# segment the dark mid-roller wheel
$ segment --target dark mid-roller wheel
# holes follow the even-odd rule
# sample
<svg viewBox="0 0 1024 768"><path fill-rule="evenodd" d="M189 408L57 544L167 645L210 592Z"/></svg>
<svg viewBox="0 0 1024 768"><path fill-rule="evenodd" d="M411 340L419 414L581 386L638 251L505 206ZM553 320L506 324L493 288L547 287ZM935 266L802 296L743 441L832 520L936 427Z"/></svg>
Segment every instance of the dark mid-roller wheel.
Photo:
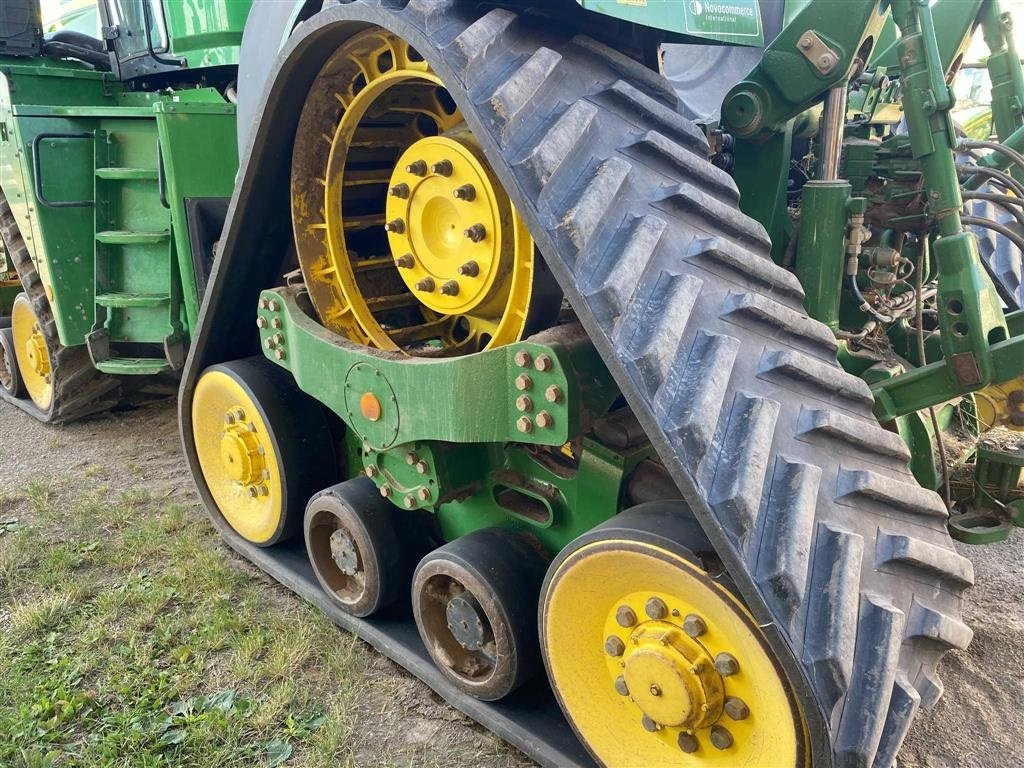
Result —
<svg viewBox="0 0 1024 768"><path fill-rule="evenodd" d="M22 397L25 393L24 384L17 363L13 335L11 327L1 327L0 332L0 388L9 395L16 397Z"/></svg>
<svg viewBox="0 0 1024 768"><path fill-rule="evenodd" d="M462 690L479 699L491 701L503 698L532 677L539 667L536 633L536 602L546 563L541 555L519 536L499 529L485 529L466 535L430 553L420 563L413 578L412 595L415 618L422 639L434 661L444 674Z"/></svg>
<svg viewBox="0 0 1024 768"><path fill-rule="evenodd" d="M305 514L304 531L307 550L316 576L327 594L343 611L358 617L366 617L394 602L407 582L408 570L403 567L403 550L397 533L396 508L380 495L372 481L364 477L358 477L327 489L311 498Z"/></svg>
<svg viewBox="0 0 1024 768"><path fill-rule="evenodd" d="M293 536L301 529L303 510L310 496L336 478L334 448L322 408L297 388L291 375L262 358L247 358L209 367L198 379L192 405L192 420L196 451L207 485L221 515L238 535L258 546L269 546Z"/></svg>

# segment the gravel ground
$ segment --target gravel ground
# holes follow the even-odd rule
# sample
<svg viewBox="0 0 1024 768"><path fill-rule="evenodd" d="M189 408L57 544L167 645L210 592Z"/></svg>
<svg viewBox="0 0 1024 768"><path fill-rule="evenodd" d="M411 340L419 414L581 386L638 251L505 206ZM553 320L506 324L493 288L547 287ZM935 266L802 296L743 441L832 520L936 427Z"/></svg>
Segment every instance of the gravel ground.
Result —
<svg viewBox="0 0 1024 768"><path fill-rule="evenodd" d="M977 585L969 594L964 616L976 633L969 651L947 654L943 672L946 693L935 708L919 715L900 757L901 768L1009 768L1024 765L1024 720L1019 716L1024 704L1024 598L1020 597L1024 556L1024 531L1019 531L1006 543L985 547L958 547L976 565ZM0 491L14 493L33 480L52 478L86 487L92 482L86 468L99 464L107 470L107 482L115 491L143 487L152 492L177 496L195 505L197 520L201 515L188 473L181 458L173 405L167 401L126 413L106 415L62 428L45 427L8 404L0 403L0 465L4 470ZM429 745L430 765L449 748L456 757L446 765L515 768L532 764L512 749L495 749L493 737L444 703L425 686L379 655L367 666L366 674L374 676L373 691L387 691L387 697L369 694L366 701L358 702L365 743L353 745L358 765L379 765L382 754L397 764L425 765L415 745ZM245 571L255 569L225 547L223 555ZM298 599L267 582L279 599Z"/></svg>

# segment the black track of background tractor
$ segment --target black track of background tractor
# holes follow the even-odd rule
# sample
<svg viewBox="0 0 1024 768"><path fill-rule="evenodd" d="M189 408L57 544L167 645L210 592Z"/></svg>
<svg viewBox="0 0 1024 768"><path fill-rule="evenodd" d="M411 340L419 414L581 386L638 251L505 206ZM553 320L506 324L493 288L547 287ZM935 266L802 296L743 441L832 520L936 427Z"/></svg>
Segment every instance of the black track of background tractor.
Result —
<svg viewBox="0 0 1024 768"><path fill-rule="evenodd" d="M53 402L48 412L41 411L29 398L13 398L0 390L0 397L42 421L56 423L72 421L88 415L108 410L119 403L121 386L117 379L103 374L94 368L86 346L67 347L60 343L50 303L45 294L42 282L35 268L6 198L0 193L0 232L19 276L23 289L30 300L46 341L53 371Z"/></svg>
<svg viewBox="0 0 1024 768"><path fill-rule="evenodd" d="M1024 305L1024 254L1011 240L987 228L976 226L970 227L978 238L980 257L987 265L991 276L1001 284L1003 294L1013 297L1014 302L1006 301L1010 310L1021 309ZM970 200L967 207L972 216L988 219L1004 225L1019 234L1024 235L1024 230L1013 215L1000 206L986 200ZM990 192L996 191L989 184L981 189Z"/></svg>
<svg viewBox="0 0 1024 768"><path fill-rule="evenodd" d="M226 530L202 481L191 438L191 391L200 372L209 364L254 353L259 345L251 324L260 288L280 281L273 271L288 243L270 228L288 217L288 151L306 92L323 62L347 36L370 23L387 27L412 43L446 83L591 337L728 568L796 686L808 720L815 765L890 767L918 706L932 704L942 692L935 668L947 648L966 646L972 634L959 618L962 591L974 581L971 563L955 553L945 529L946 512L938 496L917 486L907 468L908 451L899 438L874 422L870 389L837 366L835 339L826 328L803 315L801 287L792 275L771 263L765 230L739 212L733 180L707 162L705 137L673 110L675 98L665 81L606 47L505 10L476 11L473 3L450 0L355 2L327 9L297 28L275 65L245 159L182 386L178 417L193 476L216 524ZM554 743L543 730L529 743L508 736L508 721L461 697L453 702L544 763ZM286 583L304 568L287 552L252 553L229 532L230 543ZM389 653L390 638L366 637Z"/></svg>

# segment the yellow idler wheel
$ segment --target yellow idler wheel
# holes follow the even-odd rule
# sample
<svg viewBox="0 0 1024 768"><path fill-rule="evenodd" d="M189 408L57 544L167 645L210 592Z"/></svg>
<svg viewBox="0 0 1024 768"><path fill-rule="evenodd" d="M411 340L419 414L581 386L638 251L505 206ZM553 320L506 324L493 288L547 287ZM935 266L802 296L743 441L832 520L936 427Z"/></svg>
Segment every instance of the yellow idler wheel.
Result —
<svg viewBox="0 0 1024 768"><path fill-rule="evenodd" d="M752 616L728 588L708 575L691 549L711 551L699 528L678 503L645 504L621 514L570 544L549 568L540 609L541 646L551 683L565 714L585 745L602 765L618 768L644 768L694 766L789 768L808 764L808 748L803 720L790 687Z"/></svg>
<svg viewBox="0 0 1024 768"><path fill-rule="evenodd" d="M292 213L297 254L313 306L324 326L361 344L418 355L465 354L518 341L556 316L561 301L557 286L536 255L533 240L438 76L403 40L386 30L370 27L347 40L324 66L310 92L299 123L292 160Z"/></svg>
<svg viewBox="0 0 1024 768"><path fill-rule="evenodd" d="M53 391L52 378L53 370L50 353L38 319L30 301L25 294L20 294L15 300L12 308L11 325L15 354L19 371L26 390L32 400L39 409L45 412L49 411L53 401Z"/></svg>
<svg viewBox="0 0 1024 768"><path fill-rule="evenodd" d="M200 375L192 402L192 421L196 451L207 487L225 521L243 539L260 546L269 546L293 536L301 529L303 510L310 496L330 483L336 476L333 445L322 409L297 389L289 374L258 356L213 366Z"/></svg>

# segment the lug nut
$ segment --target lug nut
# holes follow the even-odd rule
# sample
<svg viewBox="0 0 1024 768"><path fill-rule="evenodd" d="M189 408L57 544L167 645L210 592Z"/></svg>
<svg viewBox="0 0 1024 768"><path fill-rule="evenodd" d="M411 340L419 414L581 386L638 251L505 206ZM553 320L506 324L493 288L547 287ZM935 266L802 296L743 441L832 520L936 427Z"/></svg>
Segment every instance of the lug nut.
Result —
<svg viewBox="0 0 1024 768"><path fill-rule="evenodd" d="M453 171L452 163L448 160L442 160L435 163L431 166L431 171L436 174L447 177L451 176Z"/></svg>
<svg viewBox="0 0 1024 768"><path fill-rule="evenodd" d="M258 303L259 309L267 309L269 305L268 299L264 298L260 298Z"/></svg>
<svg viewBox="0 0 1024 768"><path fill-rule="evenodd" d="M405 231L405 222L401 219L395 219L386 223L384 227L387 232L395 234L403 234Z"/></svg>
<svg viewBox="0 0 1024 768"><path fill-rule="evenodd" d="M749 708L741 699L734 697L728 697L724 704L724 711L732 720L739 721L747 719L750 714Z"/></svg>
<svg viewBox="0 0 1024 768"><path fill-rule="evenodd" d="M643 715L642 720L642 727L647 731L651 733L656 732L659 728L658 724L652 719L647 715Z"/></svg>
<svg viewBox="0 0 1024 768"><path fill-rule="evenodd" d="M459 293L460 287L458 282L454 280L450 280L442 284L440 291L443 295L456 297Z"/></svg>
<svg viewBox="0 0 1024 768"><path fill-rule="evenodd" d="M418 461L418 456L415 452L411 452L411 451L406 454L405 459L407 465L412 466Z"/></svg>
<svg viewBox="0 0 1024 768"><path fill-rule="evenodd" d="M286 357L286 353L284 349L279 348L275 350L274 356L278 360L284 360Z"/></svg>
<svg viewBox="0 0 1024 768"><path fill-rule="evenodd" d="M547 411L542 411L536 415L536 420L537 426L541 428L551 428L553 425L553 416Z"/></svg>
<svg viewBox="0 0 1024 768"><path fill-rule="evenodd" d="M725 728L719 725L714 725L711 729L710 739L714 747L720 750L725 750L730 748L733 744L734 740L730 732Z"/></svg>
<svg viewBox="0 0 1024 768"><path fill-rule="evenodd" d="M479 275L479 266L476 262L471 260L460 266L457 269L458 275L466 277L475 277Z"/></svg>
<svg viewBox="0 0 1024 768"><path fill-rule="evenodd" d="M668 615L668 609L664 601L656 597L652 597L645 603L645 611L649 618L653 620L659 620Z"/></svg>
<svg viewBox="0 0 1024 768"><path fill-rule="evenodd" d="M269 496L269 490L268 485L262 484L258 487L258 492L260 496Z"/></svg>
<svg viewBox="0 0 1024 768"><path fill-rule="evenodd" d="M517 409L522 412L530 412L533 408L532 398L527 395L521 395L517 397L516 402Z"/></svg>
<svg viewBox="0 0 1024 768"><path fill-rule="evenodd" d="M415 259L411 252L398 257L395 261L395 265L399 268L404 269L409 269L415 267Z"/></svg>
<svg viewBox="0 0 1024 768"><path fill-rule="evenodd" d="M426 175L427 171L427 166L426 161L416 160L405 167L406 172L416 176L422 177Z"/></svg>
<svg viewBox="0 0 1024 768"><path fill-rule="evenodd" d="M453 192L453 196L457 199L469 202L473 201L476 196L476 191L472 184L466 184L456 188Z"/></svg>
<svg viewBox="0 0 1024 768"><path fill-rule="evenodd" d="M606 639L605 646L605 650L608 655L614 657L618 657L622 656L625 650L625 644L621 639L615 636L611 636Z"/></svg>
<svg viewBox="0 0 1024 768"><path fill-rule="evenodd" d="M532 432L533 428L533 423L529 418L524 416L518 419L516 423L519 431L523 433L528 433Z"/></svg>
<svg viewBox="0 0 1024 768"><path fill-rule="evenodd" d="M425 487L420 487L417 491L417 495L420 500L424 502L429 501L431 495L429 489Z"/></svg>
<svg viewBox="0 0 1024 768"><path fill-rule="evenodd" d="M561 402L563 396L560 388L554 384L545 389L545 399L550 403L556 404Z"/></svg>
<svg viewBox="0 0 1024 768"><path fill-rule="evenodd" d="M425 277L417 282L415 285L416 290L422 292L433 292L435 287L433 279L429 277Z"/></svg>
<svg viewBox="0 0 1024 768"><path fill-rule="evenodd" d="M257 498L259 492L258 491L255 486L249 486L247 490L248 495L252 498Z"/></svg>
<svg viewBox="0 0 1024 768"><path fill-rule="evenodd" d="M387 498L391 496L392 490L388 484L385 484L380 487L379 491L382 497Z"/></svg>
<svg viewBox="0 0 1024 768"><path fill-rule="evenodd" d="M268 349L273 349L277 346L275 341L273 337L268 337L264 342L265 347Z"/></svg>
<svg viewBox="0 0 1024 768"><path fill-rule="evenodd" d="M410 193L410 189L408 185L404 183L400 183L390 188L389 194L394 197L405 199L409 197Z"/></svg>
<svg viewBox="0 0 1024 768"><path fill-rule="evenodd" d="M540 354L536 359L534 365L537 371L544 372L550 371L553 367L553 362L550 356L546 354Z"/></svg>
<svg viewBox="0 0 1024 768"><path fill-rule="evenodd" d="M279 329L283 327L283 323L280 317L274 317L271 322L271 326L275 329Z"/></svg>
<svg viewBox="0 0 1024 768"><path fill-rule="evenodd" d="M426 461L420 460L415 463L415 468L418 474L424 475L428 473L429 467Z"/></svg>
<svg viewBox="0 0 1024 768"><path fill-rule="evenodd" d="M279 304L276 300L272 299L268 301L268 305L267 307L269 311L273 312L277 312L281 309Z"/></svg>
<svg viewBox="0 0 1024 768"><path fill-rule="evenodd" d="M738 673L740 668L737 660L730 654L722 652L715 657L715 669L721 676L726 677L734 675Z"/></svg>
<svg viewBox="0 0 1024 768"><path fill-rule="evenodd" d="M616 612L616 620L619 625L624 628L629 628L635 626L637 619L635 612L628 606L620 606Z"/></svg>
<svg viewBox="0 0 1024 768"><path fill-rule="evenodd" d="M623 676L620 676L615 679L614 684L615 689L617 693L622 696L628 696L629 692L628 687L625 680Z"/></svg>
<svg viewBox="0 0 1024 768"><path fill-rule="evenodd" d="M660 697L662 695L662 691L660 687L656 684L652 684L649 690L652 696L656 697Z"/></svg>
<svg viewBox="0 0 1024 768"><path fill-rule="evenodd" d="M236 419L233 413L229 412L224 415L224 421L226 425L230 425L235 423Z"/></svg>
<svg viewBox="0 0 1024 768"><path fill-rule="evenodd" d="M680 750L687 754L691 754L697 751L699 747L699 743L697 739L693 734L684 732L679 734L677 741Z"/></svg>
<svg viewBox="0 0 1024 768"><path fill-rule="evenodd" d="M372 479L378 475L378 470L376 466L370 465L365 468L365 473L368 478Z"/></svg>
<svg viewBox="0 0 1024 768"><path fill-rule="evenodd" d="M416 498L412 495L406 495L403 501L403 505L408 509L413 509L416 505Z"/></svg>
<svg viewBox="0 0 1024 768"><path fill-rule="evenodd" d="M483 224L476 223L472 225L464 231L464 235L473 242L476 243L480 242L486 238L486 229Z"/></svg>
<svg viewBox="0 0 1024 768"><path fill-rule="evenodd" d="M267 327L268 323L266 318L262 316L258 316L256 320L256 324L258 328L262 329Z"/></svg>
<svg viewBox="0 0 1024 768"><path fill-rule="evenodd" d="M525 350L520 350L515 353L514 359L517 366L522 367L530 367L532 360L532 358L529 352Z"/></svg>
<svg viewBox="0 0 1024 768"><path fill-rule="evenodd" d="M528 374L521 374L515 378L515 388L521 391L526 391L532 388L533 384L532 379Z"/></svg>
<svg viewBox="0 0 1024 768"><path fill-rule="evenodd" d="M690 614L685 617L683 624L684 632L690 637L695 639L705 634L707 630L706 624L702 618L694 614Z"/></svg>

